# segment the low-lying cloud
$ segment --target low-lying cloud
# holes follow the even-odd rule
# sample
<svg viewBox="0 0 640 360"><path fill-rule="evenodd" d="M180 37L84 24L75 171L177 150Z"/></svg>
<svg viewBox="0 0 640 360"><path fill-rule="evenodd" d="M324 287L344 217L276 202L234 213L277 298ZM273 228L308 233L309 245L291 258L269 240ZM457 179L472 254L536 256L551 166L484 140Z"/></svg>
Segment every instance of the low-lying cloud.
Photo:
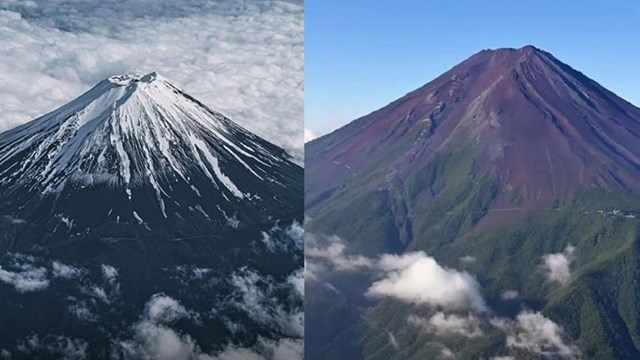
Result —
<svg viewBox="0 0 640 360"><path fill-rule="evenodd" d="M542 356L546 358L579 359L581 353L577 347L566 343L564 339L565 336L563 331L556 323L537 312L522 311L515 320L503 319L493 319L492 324L502 330L507 334L506 343L509 348L525 350Z"/></svg>
<svg viewBox="0 0 640 360"><path fill-rule="evenodd" d="M323 239L307 233L307 246L305 254L305 280L333 287L326 279L335 272L366 272L374 279L366 293L369 297L393 299L418 306L425 306L430 311L437 310L428 316L411 314L407 318L407 324L437 336L449 336L453 335L474 338L482 337L492 327L500 330L505 336L506 354L495 357L491 360L510 360L516 358L509 353L526 352L536 354L545 358L560 358L570 360L579 359L581 354L578 348L570 343L560 326L538 312L522 311L513 319L498 317L490 310L481 293L480 286L475 277L468 273L443 266L423 252L413 252L400 255L384 255L374 258L347 254L346 245L340 238L334 236ZM570 275L569 266L574 257L575 248L569 244L563 253L545 255L543 259L550 278L556 281L567 281ZM521 297L517 290L505 290L500 295L501 300L513 300ZM449 348L441 354L441 358L455 358L455 354ZM461 258L462 263L471 263L476 259Z"/></svg>
<svg viewBox="0 0 640 360"><path fill-rule="evenodd" d="M486 311L487 307L480 291L480 286L475 277L464 271L460 271L439 265L435 259L422 252L416 252L399 255L383 255L376 259L370 258L360 255L346 255L346 245L339 237L331 237L323 244L312 234L308 234L305 251L306 263L306 275L309 280L315 280L330 268L336 271L359 271L368 270L377 275L378 280L374 281L365 294L372 298L390 298L418 305L424 305L448 309L469 309L480 312Z"/></svg>
<svg viewBox="0 0 640 360"><path fill-rule="evenodd" d="M368 296L376 298L393 298L418 305L429 305L449 309L470 309L481 312L486 311L487 307L481 294L479 284L473 276L466 272L440 266L433 258L428 256L423 252L415 252L402 255L383 255L378 263L379 268L386 273L384 278L373 283L367 292Z"/></svg>
<svg viewBox="0 0 640 360"><path fill-rule="evenodd" d="M274 225L270 230L262 232L262 237L261 241L268 251L274 253L281 252L286 253L290 253L294 251L298 252L302 252L304 248L304 229L301 224L295 221L289 226L278 224Z"/></svg>
<svg viewBox="0 0 640 360"><path fill-rule="evenodd" d="M410 325L415 326L431 333L442 336L457 335L472 338L483 336L485 334L480 327L481 319L472 314L464 316L453 314L448 315L442 312L438 312L429 318L426 318L411 314L407 320Z"/></svg>
<svg viewBox="0 0 640 360"><path fill-rule="evenodd" d="M316 278L320 272L324 271L326 267L321 264L322 263L338 271L358 271L375 268L376 260L359 255L349 255L345 253L346 246L340 237L335 236L328 238L326 242L321 242L315 235L306 233L305 256L307 260L306 268L310 266L310 276Z"/></svg>
<svg viewBox="0 0 640 360"><path fill-rule="evenodd" d="M543 256L543 264L546 272L547 278L549 281L561 284L566 284L569 280L571 275L570 266L574 259L575 247L569 244L562 253L547 254Z"/></svg>
<svg viewBox="0 0 640 360"><path fill-rule="evenodd" d="M58 261L52 261L52 275L57 278L70 279L78 277L82 275L84 271L80 268L70 265L64 264Z"/></svg>
<svg viewBox="0 0 640 360"><path fill-rule="evenodd" d="M84 360L87 356L88 343L83 340L57 335L50 335L42 337L34 334L23 340L19 341L16 349L21 353L29 356L37 354L41 356L44 352L53 358L57 358L69 360Z"/></svg>
<svg viewBox="0 0 640 360"><path fill-rule="evenodd" d="M113 359L158 360L287 360L303 359L303 319L301 303L303 294L302 269L295 272L288 277L286 282L279 284L248 269L243 269L233 275L230 281L237 289L239 300L236 304L256 321L269 326L276 331L291 336L278 339L270 339L260 336L252 347L243 347L229 343L223 350L212 353L205 352L188 333L184 333L173 327L178 320L197 321L198 315L184 306L179 300L162 293L153 295L146 304L140 320L132 326L133 335L130 339L119 341L112 355ZM281 303L274 296L273 292L282 291L284 286L289 288L292 297L297 297L300 306L292 312L287 312Z"/></svg>
<svg viewBox="0 0 640 360"><path fill-rule="evenodd" d="M304 316L302 304L302 299L304 290L302 280L302 271L297 271L288 278L286 283L279 283L268 277L260 276L257 272L244 268L231 276L231 284L235 287L238 300L235 304L239 308L245 311L255 321L263 325L276 329L288 337L301 339L304 335ZM286 304L276 295L283 290L288 290L290 303Z"/></svg>
<svg viewBox="0 0 640 360"><path fill-rule="evenodd" d="M21 293L43 290L49 286L50 282L48 278L48 270L44 267L35 265L36 260L33 256L16 253L8 253L9 263L8 268L4 268L0 265L0 281L13 286L15 290Z"/></svg>

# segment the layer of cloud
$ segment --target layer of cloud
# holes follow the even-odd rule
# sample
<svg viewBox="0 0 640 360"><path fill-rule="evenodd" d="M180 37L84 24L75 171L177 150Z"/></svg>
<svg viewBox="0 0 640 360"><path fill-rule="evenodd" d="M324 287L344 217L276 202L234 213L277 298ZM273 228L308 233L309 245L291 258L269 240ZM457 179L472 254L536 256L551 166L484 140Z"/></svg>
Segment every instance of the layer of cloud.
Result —
<svg viewBox="0 0 640 360"><path fill-rule="evenodd" d="M503 319L492 319L492 324L504 331L507 335L506 341L507 347L529 351L548 358L576 359L580 358L580 352L577 347L566 343L564 339L564 332L556 323L537 312L522 311L515 320Z"/></svg>
<svg viewBox="0 0 640 360"><path fill-rule="evenodd" d="M574 259L575 247L568 244L564 251L560 253L547 254L543 256L543 265L545 269L548 280L555 283L564 284L568 282L571 276L570 267L571 264Z"/></svg>
<svg viewBox="0 0 640 360"><path fill-rule="evenodd" d="M480 337L484 335L484 333L480 327L481 319L472 314L465 316L461 316L454 314L450 314L448 315L442 312L438 312L429 318L426 318L411 314L407 320L409 324L420 328L428 332L441 336L458 335L470 338Z"/></svg>
<svg viewBox="0 0 640 360"><path fill-rule="evenodd" d="M0 4L0 26L3 30L0 36L0 96L4 99L0 104L0 131L6 130L52 110L76 97L99 81L113 74L158 72L210 107L221 112L248 129L285 148L301 163L303 150L303 100L304 26L302 1L176 2L158 2L147 0L135 0L124 3L113 1L24 1L2 0Z"/></svg>

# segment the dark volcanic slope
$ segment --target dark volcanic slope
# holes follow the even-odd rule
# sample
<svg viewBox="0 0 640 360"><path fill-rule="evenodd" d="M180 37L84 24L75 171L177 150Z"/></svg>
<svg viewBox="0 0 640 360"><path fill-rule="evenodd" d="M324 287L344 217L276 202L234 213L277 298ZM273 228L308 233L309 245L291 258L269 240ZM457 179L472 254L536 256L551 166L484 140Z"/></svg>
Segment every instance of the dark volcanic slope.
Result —
<svg viewBox="0 0 640 360"><path fill-rule="evenodd" d="M497 177L501 189L516 189L524 200L522 207L548 206L557 201L562 202L579 190L594 185L610 189L640 189L640 158L635 150L640 147L640 110L577 71L564 64L548 53L530 46L519 49L484 50L472 56L431 82L384 107L308 144L306 148L307 207L312 207L352 176L369 172L383 161L386 168L393 171L386 177L373 178L368 185L372 188L383 186L385 181L402 181L442 149L474 146L473 175L479 177L488 172Z"/></svg>

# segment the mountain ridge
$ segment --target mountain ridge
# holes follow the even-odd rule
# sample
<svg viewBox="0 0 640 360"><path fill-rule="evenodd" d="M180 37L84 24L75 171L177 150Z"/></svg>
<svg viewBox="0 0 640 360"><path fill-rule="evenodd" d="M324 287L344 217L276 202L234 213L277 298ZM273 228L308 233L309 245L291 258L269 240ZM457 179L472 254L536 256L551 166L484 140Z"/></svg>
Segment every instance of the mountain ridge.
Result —
<svg viewBox="0 0 640 360"><path fill-rule="evenodd" d="M561 168L559 179L548 179L522 174L497 174L505 183L511 175L514 187L529 188L523 190L525 199L537 203L536 206L547 206L557 199L564 201L577 191L571 182L586 170L582 185L587 186L594 182L613 187L640 189L637 179L640 159L629 149L639 143L640 126L634 118L640 117L640 109L617 97L592 80L561 62L548 53L531 46L516 49L485 50L475 54L432 81L384 107L356 120L340 129L307 143L307 160L312 163L316 157L331 157L332 161L345 164L355 171L372 165L376 156L395 151L407 153L405 161L410 162L417 158L420 163L453 140L458 141L454 146L470 139L503 148L480 148L477 160L491 163L478 166L493 166L495 172L502 168L509 168L509 162L529 162L550 172L553 168L574 167L564 174ZM590 146L585 139L593 133L600 134L595 155L624 161L623 167L615 169L619 177L613 176L611 168L593 169L586 164L590 155L582 148ZM563 153L573 159L560 164L546 165L548 158L528 154L517 145L536 140L552 154ZM326 175L311 188L326 188L348 177L349 170L325 168ZM558 193L555 199L536 200L536 193L555 187ZM385 143L399 143L410 137L414 144L406 144L403 149L389 149ZM347 158L361 151L370 155L362 161ZM379 152L366 147L378 141ZM516 150L504 150L514 142ZM549 99L562 98L563 103ZM312 203L317 194L310 194ZM487 136L487 141L476 139ZM604 114L600 108L609 108ZM533 179L539 183L527 183ZM576 168L576 163L585 168ZM528 118L520 119L526 113Z"/></svg>

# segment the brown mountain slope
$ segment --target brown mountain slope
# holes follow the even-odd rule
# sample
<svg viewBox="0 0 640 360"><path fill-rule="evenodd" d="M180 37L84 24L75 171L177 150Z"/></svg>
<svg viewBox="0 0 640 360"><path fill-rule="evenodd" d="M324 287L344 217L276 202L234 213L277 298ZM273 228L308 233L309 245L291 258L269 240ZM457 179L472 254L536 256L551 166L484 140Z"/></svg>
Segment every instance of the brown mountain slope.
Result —
<svg viewBox="0 0 640 360"><path fill-rule="evenodd" d="M517 49L484 50L472 56L431 82L384 107L308 144L306 148L306 170L307 208L312 208L352 177L370 173L375 168L385 167L388 176L373 178L365 185L372 190L384 188L386 183L403 182L414 172L443 149L473 147L473 171L469 175L476 178L489 174L497 179L499 186L498 196L491 207L509 206L503 201L510 192L516 191L520 199L519 206L525 208L547 207L563 203L578 191L594 186L607 189L640 190L640 157L635 150L640 149L640 110L546 52L530 46Z"/></svg>

